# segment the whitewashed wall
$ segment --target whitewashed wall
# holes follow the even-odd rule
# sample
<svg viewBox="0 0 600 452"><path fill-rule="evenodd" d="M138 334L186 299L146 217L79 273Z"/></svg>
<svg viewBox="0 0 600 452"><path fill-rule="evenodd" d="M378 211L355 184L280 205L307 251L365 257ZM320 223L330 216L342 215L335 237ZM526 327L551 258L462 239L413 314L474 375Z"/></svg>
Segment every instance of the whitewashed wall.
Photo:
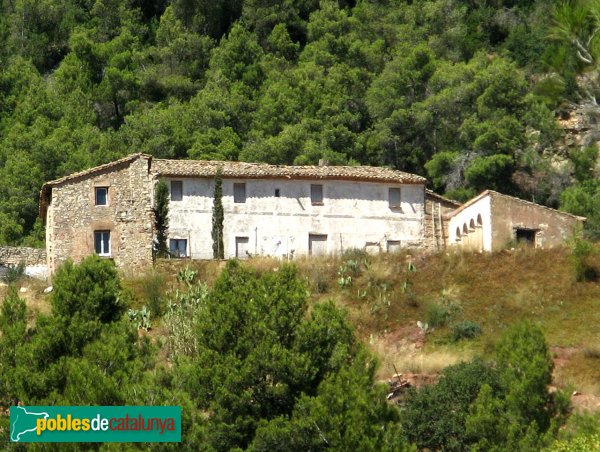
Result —
<svg viewBox="0 0 600 452"><path fill-rule="evenodd" d="M245 246L252 255L296 256L309 253L309 234L327 234L326 253L334 254L350 248L363 248L387 250L387 241L400 241L401 247L412 247L421 245L423 238L424 186L327 180L321 181L272 179L257 180L223 179L224 231L225 258L236 257L236 237L247 237L249 242ZM211 232L214 179L195 178L167 179L168 180L183 180L183 200L170 202L169 219L169 238L188 239L188 254L193 258L208 259L213 257ZM242 204L233 204L233 183L246 182L246 202ZM323 206L311 206L310 184L323 184ZM401 187L401 209L389 209L388 191L390 187ZM280 198L275 197L276 188L280 190Z"/></svg>
<svg viewBox="0 0 600 452"><path fill-rule="evenodd" d="M491 200L490 196L485 196L469 206L466 207L451 218L449 224L449 244L472 250L477 250L492 251L492 231L491 208ZM466 236L463 232L465 224L467 226L468 232ZM457 240L457 228L460 232L460 240ZM481 224L477 224L479 215L481 220ZM476 228L471 227L472 221Z"/></svg>

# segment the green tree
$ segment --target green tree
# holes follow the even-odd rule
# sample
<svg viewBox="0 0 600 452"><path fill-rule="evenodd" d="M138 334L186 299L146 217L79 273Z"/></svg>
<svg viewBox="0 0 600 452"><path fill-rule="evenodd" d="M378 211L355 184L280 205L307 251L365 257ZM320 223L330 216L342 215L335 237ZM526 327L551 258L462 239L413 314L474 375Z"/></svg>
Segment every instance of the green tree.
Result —
<svg viewBox="0 0 600 452"><path fill-rule="evenodd" d="M496 393L488 386L482 387L466 421L467 433L474 441L474 450L532 450L549 441L554 436L563 419L569 399L559 392L552 395L548 394L548 386L551 382L553 365L541 328L524 321L514 325L504 333L496 348L496 364L499 377L500 393Z"/></svg>
<svg viewBox="0 0 600 452"><path fill-rule="evenodd" d="M213 210L212 217L212 232L211 232L213 243L213 258L218 259L224 259L223 231L224 215L222 200L222 169L219 165L217 169L214 180Z"/></svg>
<svg viewBox="0 0 600 452"><path fill-rule="evenodd" d="M169 222L168 216L169 214L169 190L166 182L164 179L160 179L155 187L154 202L154 225L156 233L156 237L154 243L153 250L155 257L164 257L168 256L169 252L167 241Z"/></svg>
<svg viewBox="0 0 600 452"><path fill-rule="evenodd" d="M471 405L475 400L483 385L493 388L494 393L498 393L499 389L498 374L491 366L479 360L468 363L463 363L445 368L438 383L431 386L425 386L418 390L412 390L407 397L401 420L407 438L421 448L427 448L433 450L441 449L454 451L467 450L472 443L472 438L466 434L465 427Z"/></svg>

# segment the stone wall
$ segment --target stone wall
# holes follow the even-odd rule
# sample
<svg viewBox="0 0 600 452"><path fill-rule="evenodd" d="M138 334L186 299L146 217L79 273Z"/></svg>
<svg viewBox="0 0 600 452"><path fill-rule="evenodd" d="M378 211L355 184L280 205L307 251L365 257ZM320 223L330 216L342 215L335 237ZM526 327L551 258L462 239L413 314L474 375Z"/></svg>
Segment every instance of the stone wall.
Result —
<svg viewBox="0 0 600 452"><path fill-rule="evenodd" d="M118 267L134 269L152 264L153 219L152 210L152 185L149 173L149 159L145 156L140 156L133 160L121 162L74 178L66 179L52 187L51 201L46 216L47 225L46 232L49 272L53 273L64 260L70 258L77 262L95 252L94 239L94 231L110 231L110 256ZM95 187L108 187L108 203L104 206L95 205Z"/></svg>
<svg viewBox="0 0 600 452"><path fill-rule="evenodd" d="M498 193L493 192L491 196L492 226L492 250L502 249L516 241L515 231L519 229L532 230L535 235L534 247L547 248L563 244L577 229L583 225L583 219L566 213Z"/></svg>
<svg viewBox="0 0 600 452"><path fill-rule="evenodd" d="M0 265L8 266L9 265L16 265L22 262L27 266L37 266L46 264L47 255L45 250L43 249L24 247L15 247L5 246L0 248Z"/></svg>
<svg viewBox="0 0 600 452"><path fill-rule="evenodd" d="M442 250L448 246L449 235L449 231L448 227L449 221L447 217L451 212L460 206L460 203L452 201L427 191L425 195L424 228L423 229L424 237L423 246L426 250L434 252Z"/></svg>

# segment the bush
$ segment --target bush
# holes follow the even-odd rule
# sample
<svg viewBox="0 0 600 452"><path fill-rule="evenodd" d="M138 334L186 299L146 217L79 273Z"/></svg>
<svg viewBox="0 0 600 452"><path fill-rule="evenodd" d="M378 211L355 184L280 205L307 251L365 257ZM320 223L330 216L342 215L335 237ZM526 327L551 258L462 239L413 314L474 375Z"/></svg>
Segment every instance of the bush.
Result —
<svg viewBox="0 0 600 452"><path fill-rule="evenodd" d="M165 303L163 296L166 283L166 279L164 275L156 270L153 270L144 276L143 283L143 289L147 305L153 317L159 317L164 313Z"/></svg>
<svg viewBox="0 0 600 452"><path fill-rule="evenodd" d="M57 315L72 319L77 313L82 320L98 320L104 323L112 322L120 318L126 308L120 297L121 293L120 281L114 263L110 260L100 258L96 255L92 255L83 260L79 265L75 265L71 260L67 260L58 270L53 279L54 288L51 300L53 312Z"/></svg>
<svg viewBox="0 0 600 452"><path fill-rule="evenodd" d="M19 264L15 265L9 265L6 270L6 274L2 278L5 283L9 285L14 284L24 277L25 273L25 266L24 262L20 262Z"/></svg>
<svg viewBox="0 0 600 452"><path fill-rule="evenodd" d="M465 433L465 425L469 412L469 407L475 400L482 385L486 384L498 391L499 387L498 375L495 370L481 360L476 360L469 363L463 363L445 368L437 384L410 390L405 402L401 422L408 440L415 443L419 449L441 450L467 450L471 440Z"/></svg>
<svg viewBox="0 0 600 452"><path fill-rule="evenodd" d="M437 303L432 303L427 306L426 310L426 314L427 322L430 327L440 327L446 325L450 318L452 314L451 310L449 306Z"/></svg>
<svg viewBox="0 0 600 452"><path fill-rule="evenodd" d="M458 341L462 339L471 339L481 335L482 334L482 330L479 324L475 322L469 321L463 321L453 325L451 329L451 337L454 342Z"/></svg>
<svg viewBox="0 0 600 452"><path fill-rule="evenodd" d="M594 281L598 279L598 272L591 262L591 258L596 252L595 246L589 241L579 238L574 238L571 245L571 253L570 258L573 271L576 281L580 282L587 281Z"/></svg>

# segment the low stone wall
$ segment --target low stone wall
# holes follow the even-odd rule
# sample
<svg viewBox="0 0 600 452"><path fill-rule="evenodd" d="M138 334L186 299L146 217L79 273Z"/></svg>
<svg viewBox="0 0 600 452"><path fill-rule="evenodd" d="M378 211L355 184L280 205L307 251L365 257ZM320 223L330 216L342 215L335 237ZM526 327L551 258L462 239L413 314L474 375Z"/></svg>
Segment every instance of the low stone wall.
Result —
<svg viewBox="0 0 600 452"><path fill-rule="evenodd" d="M0 265L15 265L24 262L26 266L33 266L46 265L46 251L43 249L24 247L20 247L0 246Z"/></svg>

